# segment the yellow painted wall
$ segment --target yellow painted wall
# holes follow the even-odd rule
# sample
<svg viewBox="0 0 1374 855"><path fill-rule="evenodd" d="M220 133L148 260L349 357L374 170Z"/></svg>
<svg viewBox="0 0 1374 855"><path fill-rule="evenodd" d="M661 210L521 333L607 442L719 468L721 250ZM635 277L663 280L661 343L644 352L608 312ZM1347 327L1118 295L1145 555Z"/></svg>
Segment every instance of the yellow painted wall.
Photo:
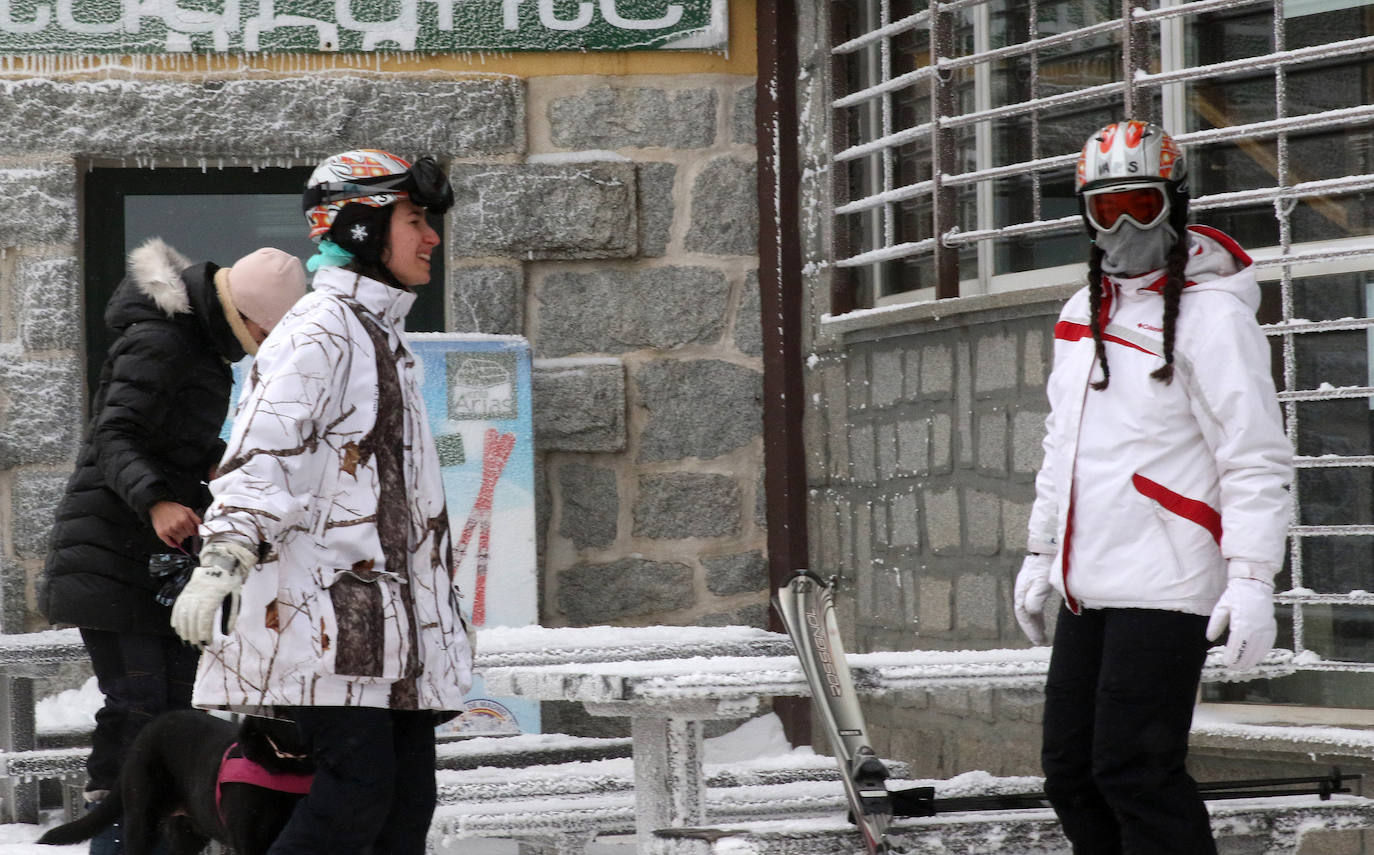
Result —
<svg viewBox="0 0 1374 855"><path fill-rule="evenodd" d="M140 72L249 73L290 74L326 70L414 73L418 72L463 74L476 73L510 74L524 78L563 75L596 75L601 76L710 74L755 75L757 68L755 0L729 0L729 49L723 52L659 50L604 52L513 52L478 54L301 54L256 56L168 54L119 58L113 64ZM111 67L110 57L64 56L0 56L0 78L33 74L94 72Z"/></svg>

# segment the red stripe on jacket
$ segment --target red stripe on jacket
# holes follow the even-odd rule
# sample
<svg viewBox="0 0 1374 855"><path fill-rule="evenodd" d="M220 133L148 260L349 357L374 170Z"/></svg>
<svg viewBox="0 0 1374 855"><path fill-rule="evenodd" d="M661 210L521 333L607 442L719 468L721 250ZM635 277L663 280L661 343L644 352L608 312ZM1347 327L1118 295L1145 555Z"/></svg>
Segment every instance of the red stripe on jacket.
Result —
<svg viewBox="0 0 1374 855"><path fill-rule="evenodd" d="M1222 538L1222 519L1219 512L1204 502L1181 495L1137 473L1132 475L1132 481L1137 491L1148 498L1158 502L1167 510L1208 530L1219 545Z"/></svg>
<svg viewBox="0 0 1374 855"><path fill-rule="evenodd" d="M1066 341L1079 341L1085 338L1091 338L1091 329L1088 325L1067 321L1058 321L1054 329L1055 339ZM1158 357L1160 354L1138 344L1104 332L1102 338L1104 342L1110 342L1135 349Z"/></svg>

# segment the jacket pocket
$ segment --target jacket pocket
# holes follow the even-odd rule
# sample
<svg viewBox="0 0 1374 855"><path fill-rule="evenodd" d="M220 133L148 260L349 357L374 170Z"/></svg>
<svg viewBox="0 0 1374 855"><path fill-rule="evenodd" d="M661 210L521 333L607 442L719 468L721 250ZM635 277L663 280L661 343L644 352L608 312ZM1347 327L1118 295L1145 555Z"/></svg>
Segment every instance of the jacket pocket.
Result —
<svg viewBox="0 0 1374 855"><path fill-rule="evenodd" d="M367 580L351 571L340 570L327 588L332 628L332 641L323 663L324 670L339 676L397 680L400 676L401 638L399 623L402 619L397 600L398 580L381 573Z"/></svg>
<svg viewBox="0 0 1374 855"><path fill-rule="evenodd" d="M1190 601L1216 597L1218 580L1224 581L1225 575L1219 545L1221 534L1220 514L1205 502L1188 498L1139 475L1132 477L1137 491L1151 503L1162 538L1162 546L1168 551L1158 557L1171 559L1173 568L1165 572L1162 568L1152 584L1152 593L1161 600Z"/></svg>
<svg viewBox="0 0 1374 855"><path fill-rule="evenodd" d="M1205 502L1184 496L1135 472L1132 476L1133 487L1141 494L1157 503L1162 508L1171 514L1194 523L1207 531L1219 546L1222 536L1222 521L1220 513Z"/></svg>

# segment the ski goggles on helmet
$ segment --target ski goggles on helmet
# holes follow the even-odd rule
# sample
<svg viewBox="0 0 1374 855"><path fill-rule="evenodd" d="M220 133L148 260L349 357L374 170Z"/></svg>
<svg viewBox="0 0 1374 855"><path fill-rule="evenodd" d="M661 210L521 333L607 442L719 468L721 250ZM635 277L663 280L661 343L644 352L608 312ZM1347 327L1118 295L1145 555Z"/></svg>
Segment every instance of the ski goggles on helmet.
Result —
<svg viewBox="0 0 1374 855"><path fill-rule="evenodd" d="M435 215L441 215L450 209L455 201L452 186L433 157L426 156L417 159L405 173L353 178L346 181L323 182L306 189L302 200L303 208L307 211L319 205L346 201L386 193L406 193L410 200Z"/></svg>
<svg viewBox="0 0 1374 855"><path fill-rule="evenodd" d="M1157 226L1168 217L1170 210L1170 200L1163 184L1156 183L1117 184L1084 192L1085 214L1090 225L1100 233L1114 233L1125 219L1129 219L1141 228L1148 229Z"/></svg>

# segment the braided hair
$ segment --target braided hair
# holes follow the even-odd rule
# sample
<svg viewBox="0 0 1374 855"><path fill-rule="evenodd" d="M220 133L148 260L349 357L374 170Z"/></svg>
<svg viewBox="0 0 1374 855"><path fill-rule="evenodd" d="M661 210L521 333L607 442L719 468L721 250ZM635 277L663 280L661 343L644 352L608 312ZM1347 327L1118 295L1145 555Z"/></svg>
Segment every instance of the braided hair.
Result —
<svg viewBox="0 0 1374 855"><path fill-rule="evenodd" d="M1162 295L1164 300L1163 317L1163 356L1166 363L1151 373L1151 377L1167 385L1171 383L1174 373L1174 350L1175 334L1181 299L1181 295L1186 283L1184 274L1188 256L1189 244L1188 232L1186 228L1179 230L1179 236L1167 255L1166 264L1166 278Z"/></svg>
<svg viewBox="0 0 1374 855"><path fill-rule="evenodd" d="M1101 312L1104 289L1103 282L1102 263L1105 253L1095 242L1090 251L1088 278L1090 327L1096 356L1102 370L1103 376L1102 380L1091 383L1092 389L1100 391L1106 389L1109 383L1110 371L1102 335L1101 322Z"/></svg>
<svg viewBox="0 0 1374 855"><path fill-rule="evenodd" d="M1185 226L1178 229L1178 237L1166 256L1165 270L1166 274L1162 295L1164 301L1163 318L1163 355L1165 364L1150 373L1151 378L1170 385L1174 374L1174 343L1182 291L1186 284L1185 273L1190 242L1189 233ZM1104 291L1102 264L1105 252L1095 244L1091 247L1089 259L1088 284L1090 323L1096 358L1102 370L1103 379L1091 383L1091 388L1098 391L1105 390L1109 385L1110 371L1102 335L1102 306Z"/></svg>

